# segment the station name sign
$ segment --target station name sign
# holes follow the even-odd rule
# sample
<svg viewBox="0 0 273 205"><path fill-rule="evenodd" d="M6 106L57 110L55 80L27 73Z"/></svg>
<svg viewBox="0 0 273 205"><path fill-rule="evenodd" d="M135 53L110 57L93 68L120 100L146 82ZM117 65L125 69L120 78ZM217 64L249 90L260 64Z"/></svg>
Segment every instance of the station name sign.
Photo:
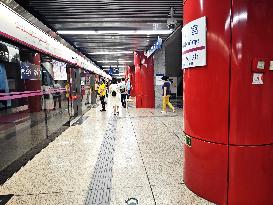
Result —
<svg viewBox="0 0 273 205"><path fill-rule="evenodd" d="M207 30L206 21L206 17L202 17L202 18L197 19L185 25L182 29L182 67L183 69L188 68L192 68L197 67L204 66L207 64L206 55L206 36Z"/></svg>

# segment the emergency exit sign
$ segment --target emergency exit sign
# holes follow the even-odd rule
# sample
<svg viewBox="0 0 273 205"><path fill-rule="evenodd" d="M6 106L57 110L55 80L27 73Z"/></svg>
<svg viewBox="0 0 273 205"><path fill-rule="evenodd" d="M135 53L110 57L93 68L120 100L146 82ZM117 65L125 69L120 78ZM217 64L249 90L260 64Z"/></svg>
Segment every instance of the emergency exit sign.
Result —
<svg viewBox="0 0 273 205"><path fill-rule="evenodd" d="M185 25L182 29L182 67L183 69L187 68L191 68L195 67L204 66L207 64L206 55L206 32L207 28L206 23L206 17L202 17L202 18L197 19Z"/></svg>
<svg viewBox="0 0 273 205"><path fill-rule="evenodd" d="M192 142L191 137L190 137L186 135L183 137L183 140L184 144L185 144L190 147L192 146Z"/></svg>

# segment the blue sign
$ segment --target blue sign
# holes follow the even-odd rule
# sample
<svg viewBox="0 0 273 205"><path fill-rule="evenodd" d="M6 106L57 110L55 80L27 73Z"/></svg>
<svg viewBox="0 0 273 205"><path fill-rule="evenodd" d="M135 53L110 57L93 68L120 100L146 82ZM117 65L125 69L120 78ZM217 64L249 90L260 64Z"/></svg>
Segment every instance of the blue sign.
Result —
<svg viewBox="0 0 273 205"><path fill-rule="evenodd" d="M113 74L113 68L110 66L108 73L111 77Z"/></svg>
<svg viewBox="0 0 273 205"><path fill-rule="evenodd" d="M108 74L111 76L115 75L119 75L119 68L113 68L110 66Z"/></svg>
<svg viewBox="0 0 273 205"><path fill-rule="evenodd" d="M157 40L155 43L146 53L146 57L148 58L157 50L161 49L163 41L159 36Z"/></svg>

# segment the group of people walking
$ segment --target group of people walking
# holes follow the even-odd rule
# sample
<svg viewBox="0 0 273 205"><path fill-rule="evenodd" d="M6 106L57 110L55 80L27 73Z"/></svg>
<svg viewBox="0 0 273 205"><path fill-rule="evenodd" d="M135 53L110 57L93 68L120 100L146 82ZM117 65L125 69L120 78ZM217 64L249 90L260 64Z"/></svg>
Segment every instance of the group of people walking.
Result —
<svg viewBox="0 0 273 205"><path fill-rule="evenodd" d="M102 107L101 112L107 111L105 107L108 100L105 99L109 99L109 101L113 107L114 116L119 114L119 109L120 105L126 108L126 99L129 98L130 94L131 87L130 83L130 79L128 79L125 82L125 78L122 78L120 83L116 78L113 78L110 84L105 82L105 80L101 80L100 84L98 87L98 95L99 95Z"/></svg>
<svg viewBox="0 0 273 205"><path fill-rule="evenodd" d="M130 97L131 86L130 83L130 79L125 80L125 78L122 78L120 83L116 78L113 78L110 84L105 82L105 80L101 80L100 85L96 84L95 86L101 102L102 107L101 112L107 111L105 107L108 100L105 99L109 99L113 107L114 116L119 114L119 109L120 105L125 108L126 108L126 99ZM162 89L162 113L166 113L166 109L167 105L173 112L175 112L175 108L173 106L170 102L171 90L171 83L169 77L163 75L162 79L164 83L163 82Z"/></svg>

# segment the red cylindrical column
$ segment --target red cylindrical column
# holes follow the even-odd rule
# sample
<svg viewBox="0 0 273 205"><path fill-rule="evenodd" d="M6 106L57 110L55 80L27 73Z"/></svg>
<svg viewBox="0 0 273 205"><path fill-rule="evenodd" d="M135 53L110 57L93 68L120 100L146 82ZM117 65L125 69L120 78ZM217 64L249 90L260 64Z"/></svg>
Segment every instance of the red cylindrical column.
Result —
<svg viewBox="0 0 273 205"><path fill-rule="evenodd" d="M147 108L154 108L155 106L155 100L154 81L154 64L153 59L152 57L148 58L147 59L144 55L145 62L143 59L143 64L141 65L142 77L143 86L142 87L142 92L143 96L142 103L142 107Z"/></svg>
<svg viewBox="0 0 273 205"><path fill-rule="evenodd" d="M131 84L131 89L130 93L131 91L130 95L133 97L137 96L136 95L135 88L136 90L135 86L136 88L135 83L135 68L131 67L130 68L129 72Z"/></svg>
<svg viewBox="0 0 273 205"><path fill-rule="evenodd" d="M135 73L135 90L136 102L136 106L137 108L141 108L142 106L142 81L141 76L142 76L141 72L141 68L140 64L141 58L139 53L138 52L134 52L134 57Z"/></svg>
<svg viewBox="0 0 273 205"><path fill-rule="evenodd" d="M131 97L135 97L136 96L135 91L135 69L133 67L129 67L128 72L130 74L128 74L130 78L131 88L130 95Z"/></svg>
<svg viewBox="0 0 273 205"><path fill-rule="evenodd" d="M185 156L184 181L189 188L200 196L218 204L242 205L273 204L273 177L272 173L273 167L273 97L272 93L273 81L273 57L272 53L273 41L271 34L273 30L273 22L270 17L273 11L273 5L271 0L264 0L257 2L244 0L224 1L220 3L216 0L205 1L193 0L187 0L184 6L184 25L205 15L207 19L207 43L206 47L207 65L203 67L184 69L184 130L191 140L191 146L185 145ZM259 84L255 84L255 72L262 76Z"/></svg>
<svg viewBox="0 0 273 205"><path fill-rule="evenodd" d="M153 58L146 58L146 57L143 52L135 52L134 54L135 72L135 76L136 106L138 108L154 108L155 104L154 97L155 93L154 92L154 69Z"/></svg>

